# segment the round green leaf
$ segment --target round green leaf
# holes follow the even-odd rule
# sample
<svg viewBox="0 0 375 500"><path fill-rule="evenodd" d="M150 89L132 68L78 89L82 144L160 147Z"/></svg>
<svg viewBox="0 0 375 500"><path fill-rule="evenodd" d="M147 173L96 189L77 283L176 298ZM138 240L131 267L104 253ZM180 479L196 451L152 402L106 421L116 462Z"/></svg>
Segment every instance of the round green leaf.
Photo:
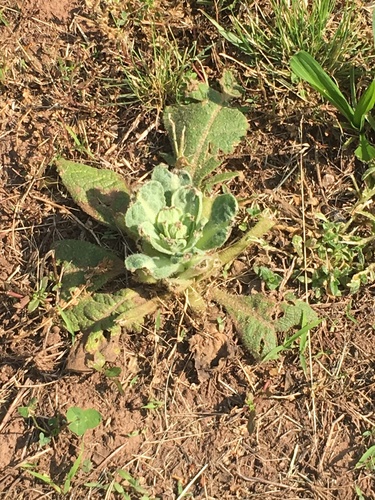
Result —
<svg viewBox="0 0 375 500"><path fill-rule="evenodd" d="M79 436L84 435L87 430L97 427L101 423L102 419L101 414L97 410L93 409L84 409L77 407L72 407L68 409L66 417L68 422L68 426L71 431Z"/></svg>

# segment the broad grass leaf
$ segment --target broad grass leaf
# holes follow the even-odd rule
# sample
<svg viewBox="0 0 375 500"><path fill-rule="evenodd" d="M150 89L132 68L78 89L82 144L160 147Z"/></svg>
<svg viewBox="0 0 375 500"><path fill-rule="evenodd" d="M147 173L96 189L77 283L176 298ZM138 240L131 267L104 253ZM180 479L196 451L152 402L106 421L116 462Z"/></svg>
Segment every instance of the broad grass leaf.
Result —
<svg viewBox="0 0 375 500"><path fill-rule="evenodd" d="M375 158L375 147L371 144L369 142L365 136L364 134L361 134L359 138L359 146L355 149L355 154L357 158L365 163L369 162Z"/></svg>
<svg viewBox="0 0 375 500"><path fill-rule="evenodd" d="M372 110L375 104L375 78L367 89L362 95L354 111L353 120L354 124L359 130L363 129L364 124L367 113Z"/></svg>
<svg viewBox="0 0 375 500"><path fill-rule="evenodd" d="M292 71L300 78L307 82L317 91L339 110L343 115L351 124L355 129L354 118L354 111L338 87L329 75L324 70L321 66L311 55L304 51L300 51L291 58L290 63Z"/></svg>
<svg viewBox="0 0 375 500"><path fill-rule="evenodd" d="M117 229L124 230L124 224L122 221L127 209L130 198L130 191L122 176L110 170L103 169L99 169L86 165L63 159L59 159L56 163L58 171L63 183L77 205L89 215L101 222L113 228Z"/></svg>

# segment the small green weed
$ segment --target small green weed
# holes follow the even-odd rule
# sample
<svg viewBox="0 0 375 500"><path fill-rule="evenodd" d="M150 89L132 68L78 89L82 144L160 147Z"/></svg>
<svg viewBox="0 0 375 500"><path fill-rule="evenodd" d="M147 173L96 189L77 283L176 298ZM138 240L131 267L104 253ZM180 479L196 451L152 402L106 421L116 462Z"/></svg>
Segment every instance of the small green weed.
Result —
<svg viewBox="0 0 375 500"><path fill-rule="evenodd" d="M85 486L91 489L106 491L106 498L109 498L110 493L113 492L119 495L125 500L133 500L137 499L144 500L159 500L156 498L150 496L145 488L140 485L139 481L132 476L129 472L122 469L118 469L109 477L110 481L108 482L93 482L85 483ZM122 484L124 480L126 484Z"/></svg>
<svg viewBox="0 0 375 500"><path fill-rule="evenodd" d="M37 290L33 293L30 301L27 308L29 313L33 312L42 305L46 303L48 296L48 292L47 290L49 279L46 275L40 281L37 286Z"/></svg>
<svg viewBox="0 0 375 500"><path fill-rule="evenodd" d="M321 221L319 234L308 239L306 243L308 258L308 266L306 270L306 276L301 274L299 270L295 272L294 277L304 283L310 284L316 298L320 298L326 293L333 296L341 296L344 291L354 293L358 291L361 285L371 282L375 278L372 264L366 264L372 260L371 253L370 240L348 232L346 223L328 221L324 215L316 214ZM303 253L302 249L303 243L301 236L295 235L292 240L293 247L299 258L298 262L301 266L303 262Z"/></svg>
<svg viewBox="0 0 375 500"><path fill-rule="evenodd" d="M58 417L47 418L43 418L39 416L36 416L36 410L38 403L37 398L33 397L26 406L22 406L17 409L20 416L21 416L25 419L30 419L36 429L40 431L39 434L39 447L41 448L47 445L51 442L51 438L57 436L61 429L61 423Z"/></svg>
<svg viewBox="0 0 375 500"><path fill-rule="evenodd" d="M364 467L368 470L373 471L375 471L375 445L374 445L369 448L366 451L361 457L357 463L356 468Z"/></svg>
<svg viewBox="0 0 375 500"><path fill-rule="evenodd" d="M99 412L93 409L83 409L76 407L70 407L67 411L65 424L69 430L78 436L83 436L87 430L97 427L100 423L102 418ZM49 475L37 471L37 464L25 462L20 466L32 476L50 486L59 494L64 495L68 493L71 487L71 483L78 470L81 465L84 451L84 444L82 440L81 447L81 451L69 470L65 479L63 486L58 485ZM56 436L61 430L63 424L60 419L55 417L47 420L49 437L45 435L46 430L41 427L38 423L39 418L35 417L35 411L37 407L37 399L33 397L27 405L18 408L18 413L24 418L30 418L36 428L42 431L39 435L39 446L41 447L50 443L52 437ZM90 466L88 461L84 461L84 466L86 471Z"/></svg>
<svg viewBox="0 0 375 500"><path fill-rule="evenodd" d="M367 137L366 124L370 124L370 130L375 131L375 121L370 114L375 104L375 78L372 82L362 94L357 103L355 92L353 92L353 106L351 106L336 84L309 53L302 51L291 57L290 65L293 72L300 78L306 81L317 91L333 105L334 105L348 122L342 124L344 129L355 133L358 137L359 144L355 151L357 158L364 162L369 162L375 158L375 148L369 141ZM353 140L351 139L347 142L347 146ZM375 21L375 10L374 12L374 23Z"/></svg>
<svg viewBox="0 0 375 500"><path fill-rule="evenodd" d="M83 436L88 429L92 429L98 426L101 422L102 418L100 414L97 410L93 409L82 409L78 407L70 407L67 412L66 417L70 431L74 433L78 436Z"/></svg>
<svg viewBox="0 0 375 500"><path fill-rule="evenodd" d="M265 266L259 266L255 265L253 268L255 273L257 274L266 285L266 287L270 290L277 290L282 281L282 277Z"/></svg>
<svg viewBox="0 0 375 500"><path fill-rule="evenodd" d="M143 409L152 410L156 410L163 406L164 403L161 401L153 399L151 399L146 405L142 406Z"/></svg>
<svg viewBox="0 0 375 500"><path fill-rule="evenodd" d="M355 467L358 468L364 468L370 471L375 471L375 445L372 445L365 451L358 461ZM374 429L366 431L362 434L364 438L369 438L373 439L375 435L375 427Z"/></svg>
<svg viewBox="0 0 375 500"><path fill-rule="evenodd" d="M22 468L28 472L32 476L50 486L58 493L62 495L66 495L69 491L71 487L72 480L76 474L82 461L83 449L82 449L72 466L68 472L64 482L63 487L56 484L49 475L35 471L36 465L31 463L26 463L22 464Z"/></svg>
<svg viewBox="0 0 375 500"><path fill-rule="evenodd" d="M123 395L125 394L121 383L119 378L121 373L121 368L119 367L114 366L106 369L103 371L104 375L111 379L113 381L117 388L120 394Z"/></svg>

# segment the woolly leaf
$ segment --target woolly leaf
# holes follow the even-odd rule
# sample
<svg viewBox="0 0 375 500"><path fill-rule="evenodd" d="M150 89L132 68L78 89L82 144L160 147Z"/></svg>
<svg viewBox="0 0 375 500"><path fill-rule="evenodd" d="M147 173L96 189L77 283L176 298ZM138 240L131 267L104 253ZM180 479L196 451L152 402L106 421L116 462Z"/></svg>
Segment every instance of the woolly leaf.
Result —
<svg viewBox="0 0 375 500"><path fill-rule="evenodd" d="M245 135L248 128L247 120L240 110L228 107L223 95L211 89L206 89L206 92L201 93L202 101L185 105L178 105L167 107L164 113L164 124L169 136L174 152L176 166L181 166L192 175L194 185L200 187L205 177L221 164L219 153L227 154L233 152L234 148Z"/></svg>
<svg viewBox="0 0 375 500"><path fill-rule="evenodd" d="M221 247L225 242L230 234L230 230L237 212L238 210L238 204L234 196L230 194L223 194L214 199L211 210L208 223L205 226L203 230L203 235L197 244L197 248L204 251Z"/></svg>
<svg viewBox="0 0 375 500"><path fill-rule="evenodd" d="M256 359L260 359L277 346L277 342L276 329L271 317L276 305L270 300L260 294L253 295L248 297L232 295L221 290L215 290L213 297L227 312L231 317L238 333L244 346L252 355Z"/></svg>
<svg viewBox="0 0 375 500"><path fill-rule="evenodd" d="M64 318L66 317L73 331L81 331L85 332L78 345L74 345L68 359L67 370L84 371L91 368L100 370L107 361L114 362L120 351L119 343L119 337L123 328L129 331L139 331L144 321L145 316L154 312L157 307L156 301L144 299L138 292L130 289L123 289L114 294L106 293L99 293L82 297L78 304L64 311Z"/></svg>
<svg viewBox="0 0 375 500"><path fill-rule="evenodd" d="M130 200L129 189L123 178L118 174L110 170L99 169L86 165L62 159L59 159L56 163L58 171L63 183L71 195L74 201L89 215L101 222L113 228L125 229L122 221Z"/></svg>
<svg viewBox="0 0 375 500"><path fill-rule="evenodd" d="M283 314L276 322L275 324L277 331L283 332L287 332L294 327L298 327L302 325L302 318L306 324L310 324L314 323L318 320L318 316L308 303L298 300L293 297L291 303L284 302L280 304L280 309Z"/></svg>
<svg viewBox="0 0 375 500"><path fill-rule="evenodd" d="M278 304L260 293L246 297L233 295L217 289L213 293L213 299L223 307L231 317L235 325L244 346L256 359L261 359L277 347L277 332L286 333L294 327L301 327L302 321L307 324L313 324L317 322L318 318L315 312L306 302L296 299L292 296L287 298L289 300Z"/></svg>
<svg viewBox="0 0 375 500"><path fill-rule="evenodd" d="M123 261L112 252L103 248L85 241L71 240L68 239L59 241L54 244L56 260L64 265L64 270L60 292L62 298L66 301L70 299L73 294L75 289L84 286L90 291L95 291L112 279L125 272L125 267Z"/></svg>

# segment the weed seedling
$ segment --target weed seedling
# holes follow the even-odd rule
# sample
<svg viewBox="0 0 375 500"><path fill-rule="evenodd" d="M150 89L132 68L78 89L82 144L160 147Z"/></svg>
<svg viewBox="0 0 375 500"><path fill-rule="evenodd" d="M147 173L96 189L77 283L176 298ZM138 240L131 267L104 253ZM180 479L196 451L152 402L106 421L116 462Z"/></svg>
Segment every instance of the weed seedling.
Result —
<svg viewBox="0 0 375 500"><path fill-rule="evenodd" d="M40 281L35 292L33 292L31 299L28 305L28 312L30 313L34 312L37 308L46 303L48 297L48 293L47 290L49 278L45 275Z"/></svg>
<svg viewBox="0 0 375 500"><path fill-rule="evenodd" d="M107 483L101 482L93 482L85 483L85 486L91 489L101 490L106 492L106 498L109 498L110 493L114 492L125 500L133 500L137 499L142 500L159 500L156 498L150 496L145 488L140 485L139 481L132 476L129 472L122 469L117 469L114 474L110 476L111 481ZM125 484L122 482L125 481Z"/></svg>
<svg viewBox="0 0 375 500"><path fill-rule="evenodd" d="M100 423L102 418L99 412L93 409L83 409L76 407L70 407L67 412L66 417L68 429L78 436L83 436L87 430L97 427ZM71 483L78 470L81 465L84 451L84 444L82 440L81 446L81 450L78 456L73 463L66 476L63 486L58 485L49 475L41 473L36 470L36 464L28 463L23 463L21 467L37 479L52 487L57 493L64 495L68 493L71 487ZM35 425L38 428L35 418L35 411L37 402L34 397L28 406L18 408L19 413L25 418L32 418ZM50 419L51 423L54 422L56 426L56 419ZM42 443L46 439L43 434ZM56 432L61 428L55 427ZM88 462L84 465L87 469Z"/></svg>
<svg viewBox="0 0 375 500"><path fill-rule="evenodd" d="M18 407L18 412L23 418L31 420L35 429L39 430L39 447L41 448L47 445L51 442L51 438L58 435L61 429L61 425L59 417L54 417L46 419L45 418L41 419L41 417L36 417L35 412L38 403L36 398L32 398L27 406ZM38 423L42 421L42 424Z"/></svg>
<svg viewBox="0 0 375 500"><path fill-rule="evenodd" d="M146 405L142 406L142 409L152 410L156 410L163 406L164 403L161 401L153 399L151 399Z"/></svg>
<svg viewBox="0 0 375 500"><path fill-rule="evenodd" d="M355 105L351 106L340 90L338 86L315 59L307 52L301 51L292 57L290 63L291 68L294 74L307 82L336 108L347 121L342 123L344 129L357 133L359 144L355 151L357 158L364 162L368 162L375 158L375 147L367 140L365 124L369 124L372 130L375 131L375 121L369 113L373 108L375 104L375 78L371 83Z"/></svg>
<svg viewBox="0 0 375 500"><path fill-rule="evenodd" d="M358 468L364 468L370 471L375 471L375 445L372 445L365 451L358 461L355 467ZM375 429L374 429L363 432L363 437L367 438L369 437L373 439L375 435Z"/></svg>
<svg viewBox="0 0 375 500"><path fill-rule="evenodd" d="M118 338L122 330L140 331L146 316L160 311L160 304L184 295L192 312L200 315L208 313L210 301L215 302L222 307L235 326L245 347L257 360L277 346L277 331L285 332L301 323L302 314L306 312L309 324L317 316L306 304L294 299L276 305L261 294L253 296L239 296L226 292L218 287L207 287L207 282L220 275L243 252L256 243L262 243L262 237L275 224L270 213L262 212L254 226L246 230L238 240L228 243L239 208L236 197L230 193L224 183L238 173L222 172L211 175L221 166L223 153L231 153L246 133L249 125L241 110L230 106L230 100L238 96L238 86L232 76L225 72L220 82L223 92L218 92L204 83L193 86L186 104L176 104L165 109L163 119L172 147L172 154L163 155L173 169L164 164L159 164L153 169L150 178L131 191L121 176L113 171L100 169L60 159L57 165L62 181L80 207L99 221L135 241L136 251L125 258L125 265L117 255L99 246L81 241L63 240L56 247L56 258L65 268L60 295L67 302L81 289L88 291L72 307L64 309L64 319L70 331L88 330L89 335L83 347L91 368L102 370L107 360L102 348L107 345L110 336L111 348L119 350ZM135 280L143 284L143 288L125 288L113 293L96 291L113 278L124 273L125 269L133 273ZM157 285L165 290L164 294L148 294L147 285ZM160 401L150 401L144 408L154 410L162 405ZM276 286L277 277L267 274L270 286Z"/></svg>

